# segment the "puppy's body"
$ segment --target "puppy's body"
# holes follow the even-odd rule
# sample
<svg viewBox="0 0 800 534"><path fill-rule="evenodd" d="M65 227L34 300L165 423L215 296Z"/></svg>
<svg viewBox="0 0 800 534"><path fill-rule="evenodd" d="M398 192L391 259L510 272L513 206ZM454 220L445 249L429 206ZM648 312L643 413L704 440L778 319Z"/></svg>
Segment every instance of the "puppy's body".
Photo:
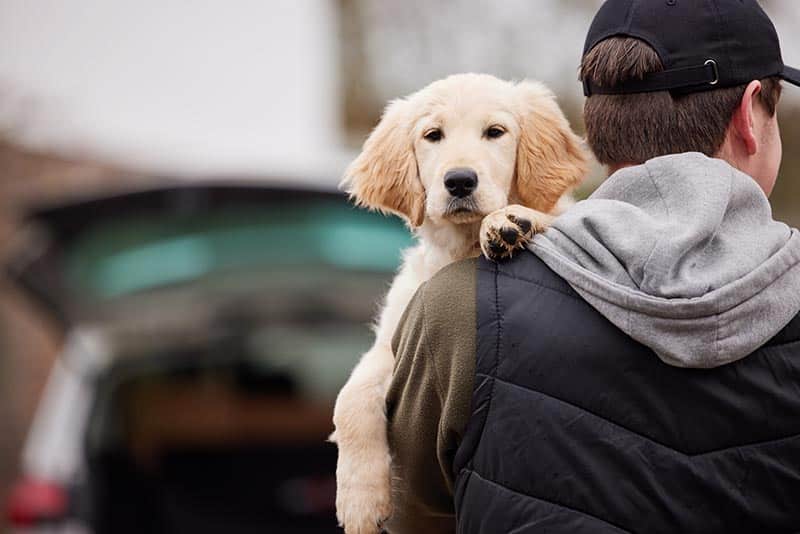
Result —
<svg viewBox="0 0 800 534"><path fill-rule="evenodd" d="M380 522L391 514L391 462L386 432L385 397L394 364L391 341L401 316L417 288L450 262L480 254L481 249L493 256L502 256L522 245L529 235L546 227L563 194L578 183L585 173L585 154L550 92L540 84L529 82L511 84L487 75L456 75L434 83L406 99L393 102L347 172L345 183L359 205L403 216L417 236L418 244L405 252L401 268L388 292L378 321L375 344L365 353L338 397L334 413L335 432L332 437L340 449L337 470L337 514L347 533L377 533Z"/></svg>

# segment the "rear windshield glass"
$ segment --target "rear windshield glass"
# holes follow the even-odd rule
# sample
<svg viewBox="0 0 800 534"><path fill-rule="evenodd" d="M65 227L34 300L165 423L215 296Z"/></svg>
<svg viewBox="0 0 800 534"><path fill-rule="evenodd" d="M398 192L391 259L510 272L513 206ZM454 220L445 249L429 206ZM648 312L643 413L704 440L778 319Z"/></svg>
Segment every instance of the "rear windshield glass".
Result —
<svg viewBox="0 0 800 534"><path fill-rule="evenodd" d="M165 286L244 271L258 272L264 275L314 269L371 272L392 272L398 265L401 250L412 242L409 233L398 220L356 209L342 201L314 201L291 205L263 207L238 207L207 214L171 214L128 216L86 231L65 252L65 285L72 292L100 299L111 298Z"/></svg>

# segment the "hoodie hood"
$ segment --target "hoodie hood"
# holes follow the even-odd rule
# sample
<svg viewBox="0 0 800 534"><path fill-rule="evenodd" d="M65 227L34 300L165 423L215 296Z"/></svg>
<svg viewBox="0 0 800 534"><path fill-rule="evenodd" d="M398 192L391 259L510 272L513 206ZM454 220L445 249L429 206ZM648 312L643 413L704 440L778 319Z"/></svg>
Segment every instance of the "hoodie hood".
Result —
<svg viewBox="0 0 800 534"><path fill-rule="evenodd" d="M753 179L721 160L694 153L663 156L613 174L589 199L578 203L555 221L550 229L534 238L530 249L579 293L591 305L629 336L653 349L664 362L675 366L709 368L744 358L770 340L800 312L800 233L773 219L768 199Z"/></svg>

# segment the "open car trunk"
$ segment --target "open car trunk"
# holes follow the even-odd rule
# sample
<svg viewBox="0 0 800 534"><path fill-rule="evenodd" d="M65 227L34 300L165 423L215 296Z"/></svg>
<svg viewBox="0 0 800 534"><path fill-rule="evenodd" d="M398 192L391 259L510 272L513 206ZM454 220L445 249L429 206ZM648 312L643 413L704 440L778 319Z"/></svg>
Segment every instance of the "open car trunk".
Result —
<svg viewBox="0 0 800 534"><path fill-rule="evenodd" d="M159 367L131 365L120 367L105 379L108 385L100 390L104 406L114 411L104 430L98 420L94 430L108 433L87 445L89 488L92 497L91 520L96 532L192 534L278 532L292 533L335 532L335 447L325 441L330 429L330 402L303 395L291 373L250 365L237 353L210 355L197 350L201 364L190 366L179 358Z"/></svg>
<svg viewBox="0 0 800 534"><path fill-rule="evenodd" d="M372 342L368 324L410 238L399 222L355 209L339 194L249 186L195 185L130 193L52 208L30 216L27 228L31 246L8 268L15 278L69 329L90 325L108 340L110 357L104 366L90 377L93 393L83 444L85 470L75 488L79 511L95 533L288 533L337 532L334 510L336 448L328 442L334 398L359 356Z"/></svg>

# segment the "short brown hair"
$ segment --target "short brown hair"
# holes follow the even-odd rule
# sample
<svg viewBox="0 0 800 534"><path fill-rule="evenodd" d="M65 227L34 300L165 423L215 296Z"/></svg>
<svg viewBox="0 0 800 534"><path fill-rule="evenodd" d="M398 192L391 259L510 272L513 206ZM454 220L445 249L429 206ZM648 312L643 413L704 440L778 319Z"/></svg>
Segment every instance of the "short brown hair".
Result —
<svg viewBox="0 0 800 534"><path fill-rule="evenodd" d="M661 155L693 151L712 156L718 152L724 142L729 124L744 94L746 85L680 95L665 91L641 94L611 95L593 95L586 99L584 111L588 143L598 160L607 165L640 163ZM643 41L629 37L612 37L602 41L583 57L579 78L600 86L611 86L630 80L643 78L646 74L665 70L655 50ZM772 116L775 112L781 91L780 79L776 78L763 79L760 100Z"/></svg>

